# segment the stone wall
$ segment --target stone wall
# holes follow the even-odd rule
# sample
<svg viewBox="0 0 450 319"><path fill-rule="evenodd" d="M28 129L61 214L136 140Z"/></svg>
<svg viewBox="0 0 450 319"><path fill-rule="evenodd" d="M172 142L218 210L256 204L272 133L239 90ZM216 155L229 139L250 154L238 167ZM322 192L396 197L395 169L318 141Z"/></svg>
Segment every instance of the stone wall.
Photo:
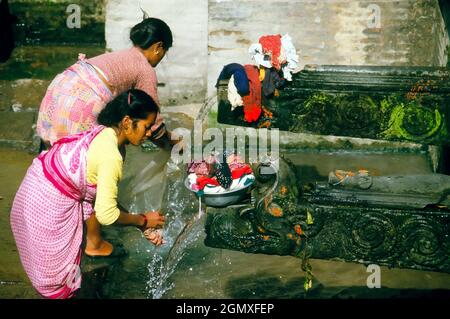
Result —
<svg viewBox="0 0 450 319"><path fill-rule="evenodd" d="M162 19L170 26L174 39L173 46L163 60L156 69L160 85L158 89L160 98L163 104L182 104L203 101L206 93L207 65L207 35L208 5L207 0L168 0L164 1L148 0L141 0L142 8L151 16ZM142 21L142 13L138 1L114 0L108 0L106 8L106 41L108 49L115 50L126 48L132 45L129 39L129 32L132 26Z"/></svg>
<svg viewBox="0 0 450 319"><path fill-rule="evenodd" d="M300 56L300 67L309 64L389 65L438 66L446 65L448 57L448 36L439 7L439 0L400 0L396 1L376 0L324 0L320 1L304 0L169 0L165 1L141 0L142 7L151 15L165 20L170 26L174 35L174 44L167 56L157 68L160 96L164 104L183 104L203 101L207 91L209 96L215 93L214 83L223 65L231 62L252 63L247 51L250 44L258 41L263 34L290 33ZM16 27L16 37L18 44L101 44L106 42L106 47L111 50L119 50L131 45L128 36L130 28L142 19L138 1L112 0L98 0L87 2L76 0L10 0L11 11L18 16L19 22ZM82 9L82 26L79 30L66 28L67 6L72 3L79 4Z"/></svg>
<svg viewBox="0 0 450 319"><path fill-rule="evenodd" d="M105 45L104 27L105 21L105 0L84 1L80 0L9 0L10 8L11 13L17 17L17 22L14 29L16 45L27 45L56 44L60 45L73 44L86 44ZM79 9L79 26L72 24L76 21L72 17L75 12L75 8Z"/></svg>
<svg viewBox="0 0 450 319"><path fill-rule="evenodd" d="M37 152L33 127L36 121L38 108L50 82L56 75L75 62L80 51L90 56L98 55L105 51L105 0L84 1L78 0L9 0L10 13L18 19L13 26L15 42L15 48L8 60L0 65L0 146L9 146L17 148L26 148Z"/></svg>
<svg viewBox="0 0 450 319"><path fill-rule="evenodd" d="M267 34L288 33L292 38L300 57L300 65L310 64L424 66L445 66L447 62L447 54L448 38L437 0L401 0L397 1L371 0L350 1L346 0L315 1L305 0L243 0L233 1L209 0L208 50L209 54L208 75L208 93L213 95L215 81L223 65L231 62L252 63L247 52L250 43L256 43L261 35Z"/></svg>

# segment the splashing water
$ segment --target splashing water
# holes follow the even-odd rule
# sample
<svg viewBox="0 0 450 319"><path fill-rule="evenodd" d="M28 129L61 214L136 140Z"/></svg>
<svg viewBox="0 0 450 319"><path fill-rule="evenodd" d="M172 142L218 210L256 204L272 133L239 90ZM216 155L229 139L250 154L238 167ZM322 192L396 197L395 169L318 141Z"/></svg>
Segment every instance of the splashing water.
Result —
<svg viewBox="0 0 450 319"><path fill-rule="evenodd" d="M195 216L190 220L186 224L180 233L177 237L172 247L169 252L165 261L166 265L170 265L173 260L177 258L178 254L177 253L180 249L180 247L183 248L185 242L190 243L191 236L193 241L197 240L200 234L200 229L196 231L196 226L201 225L203 229L203 223L199 222L202 218L204 214L200 206L199 209L199 214ZM201 206L201 201L198 202Z"/></svg>
<svg viewBox="0 0 450 319"><path fill-rule="evenodd" d="M148 266L149 275L149 279L147 283L148 298L158 299L174 287L174 284L169 281L169 279L176 269L179 263L185 255L188 248L199 239L204 226L204 222L203 218L204 214L196 215L187 222L173 242L171 247L165 258L159 254L154 255Z"/></svg>
<svg viewBox="0 0 450 319"><path fill-rule="evenodd" d="M196 206L192 200L192 195L184 186L184 182L185 172L172 162L168 162L168 189L165 204L164 202L166 220L169 219L164 231L164 237L166 241L166 249L155 249L154 254L147 267L149 274L149 278L147 282L147 298L159 299L175 286L170 282L170 278L185 255L188 248L198 240L204 228L204 213L200 205L198 213L194 213L196 210Z"/></svg>

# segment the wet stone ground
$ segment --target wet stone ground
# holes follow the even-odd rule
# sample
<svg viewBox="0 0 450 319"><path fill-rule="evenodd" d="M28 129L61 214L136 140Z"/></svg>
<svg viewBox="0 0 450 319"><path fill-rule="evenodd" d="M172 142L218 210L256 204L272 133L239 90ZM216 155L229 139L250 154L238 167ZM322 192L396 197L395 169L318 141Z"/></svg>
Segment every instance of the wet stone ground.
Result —
<svg viewBox="0 0 450 319"><path fill-rule="evenodd" d="M182 173L169 169L168 194L164 204L168 213L172 215L167 226L167 246L155 248L143 239L138 230L132 228L104 227L105 237L115 243L121 243L130 253L125 259L99 262L83 261L84 282L78 298L289 298L418 298L441 298L450 296L450 274L381 267L381 289L368 289L366 283L368 276L366 265L324 260L312 260L314 278L312 290L305 295L303 289L304 275L300 268L300 261L295 257L248 254L206 247L203 243L204 234L202 226L204 219L200 219L191 230L191 234L185 238L184 246L176 248L173 260L167 261L170 249L184 224L197 213L197 204L193 196L178 187L178 180ZM0 242L0 298L38 298L22 268L9 225L9 213L14 195L33 157L25 152L0 148L0 177L2 184L0 191L0 228L4 230ZM378 163L382 162L392 171L405 171L413 166L416 171L429 171L428 163L420 154L406 161L402 154L388 157L360 158L365 167L384 170ZM345 167L351 155L323 154L313 154L301 153L296 163L299 170L304 170L320 161L321 165L310 178L323 177L332 161ZM129 166L151 155L140 154L140 150L134 149L129 152ZM171 197L173 202L167 202Z"/></svg>

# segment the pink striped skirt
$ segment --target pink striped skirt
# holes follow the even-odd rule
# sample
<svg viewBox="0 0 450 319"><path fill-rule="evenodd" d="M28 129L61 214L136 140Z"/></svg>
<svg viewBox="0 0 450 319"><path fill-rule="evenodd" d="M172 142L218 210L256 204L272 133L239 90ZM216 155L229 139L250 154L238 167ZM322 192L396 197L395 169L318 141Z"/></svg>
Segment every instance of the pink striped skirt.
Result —
<svg viewBox="0 0 450 319"><path fill-rule="evenodd" d="M44 175L41 161L36 157L30 167L16 194L13 204L10 219L13 234L15 239L22 264L35 289L43 296L47 298L69 298L81 286L81 272L80 268L81 246L83 235L83 220L87 219L92 212L92 205L85 202L79 202L64 195L58 190L53 185Z"/></svg>

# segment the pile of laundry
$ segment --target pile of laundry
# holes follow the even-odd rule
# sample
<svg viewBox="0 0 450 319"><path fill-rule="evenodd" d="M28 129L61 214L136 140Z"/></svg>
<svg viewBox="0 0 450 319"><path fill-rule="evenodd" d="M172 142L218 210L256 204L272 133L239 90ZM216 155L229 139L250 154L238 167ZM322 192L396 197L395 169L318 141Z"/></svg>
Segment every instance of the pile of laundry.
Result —
<svg viewBox="0 0 450 319"><path fill-rule="evenodd" d="M282 36L279 34L275 35L266 35L259 38L259 42L250 46L249 52L256 65L243 65L236 63L232 63L224 66L217 80L216 87L218 87L221 80L229 80L228 85L228 99L231 105L232 111L239 107L243 107L244 121L251 123L261 121L260 127L268 127L273 114L266 108L268 100L274 96L278 96L279 90L285 85L287 81L292 81L292 73L298 66L299 58L297 54L291 38L288 34ZM261 119L267 119L269 123L267 124Z"/></svg>
<svg viewBox="0 0 450 319"><path fill-rule="evenodd" d="M188 166L188 187L199 195L206 194L220 194L226 192L243 189L247 187L253 183L255 179L250 165L245 163L240 156L233 152L225 151L222 153L216 153L211 155L204 160L198 161L192 161Z"/></svg>

